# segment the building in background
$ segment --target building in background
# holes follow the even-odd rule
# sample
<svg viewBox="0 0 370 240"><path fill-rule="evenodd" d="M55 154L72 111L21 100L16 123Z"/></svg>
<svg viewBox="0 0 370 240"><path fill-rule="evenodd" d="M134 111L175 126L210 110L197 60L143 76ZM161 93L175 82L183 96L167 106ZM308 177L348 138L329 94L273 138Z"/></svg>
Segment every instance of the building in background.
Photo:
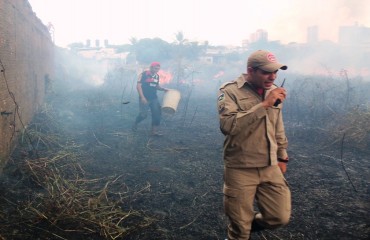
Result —
<svg viewBox="0 0 370 240"><path fill-rule="evenodd" d="M307 28L307 42L308 44L317 43L319 41L318 38L319 36L318 31L319 29L317 25L313 26L311 26Z"/></svg>
<svg viewBox="0 0 370 240"><path fill-rule="evenodd" d="M347 47L352 47L356 46L359 47L364 50L369 51L370 51L370 29L369 27L361 26L357 23L356 23L352 26L341 26L339 29L338 43L342 46Z"/></svg>
<svg viewBox="0 0 370 240"><path fill-rule="evenodd" d="M267 42L268 40L268 32L262 29L258 29L258 30L250 35L250 41L251 43L258 42Z"/></svg>

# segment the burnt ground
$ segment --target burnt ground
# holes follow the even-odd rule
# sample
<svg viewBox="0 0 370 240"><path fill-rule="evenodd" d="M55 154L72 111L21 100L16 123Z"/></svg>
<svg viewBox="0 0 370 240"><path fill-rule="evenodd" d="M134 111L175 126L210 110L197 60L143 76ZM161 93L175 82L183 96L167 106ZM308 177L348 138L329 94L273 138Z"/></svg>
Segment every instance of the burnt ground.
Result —
<svg viewBox="0 0 370 240"><path fill-rule="evenodd" d="M54 110L45 111L33 121L39 129L48 125L47 133L55 130L52 125L60 131L59 140L64 144L50 144L49 147L41 146L48 141L40 137L31 144L24 144L26 135L15 151L1 178L1 186L0 239L110 239L100 231L83 233L83 226L77 231L68 231L74 223L70 221L52 222L45 209L38 211L38 219L32 219L22 209L32 206L43 206L34 202L38 200L43 201L49 198L44 187L25 169L24 160L36 158L32 152L35 147L40 147L38 158L63 145L73 146L73 151L78 152L78 164L83 170L83 178L96 183L96 188L101 187L110 180L107 196L112 199L116 199L121 208L141 212L141 216L129 219L126 224L136 227L116 239L226 239L226 219L223 214L222 203L222 176L223 172L222 151L223 137L218 128L218 120L215 105L215 100L211 97L192 97L187 105L183 98L175 115L163 117L162 131L166 135L159 137L149 137L150 119L144 121L136 132L131 132L131 126L137 111L137 100L132 98L130 104L123 104L114 97L99 91L93 93L83 90L77 90L53 96L50 102ZM290 143L289 152L291 161L286 176L292 191L293 210L290 224L282 229L254 234L252 239L292 239L296 240L333 239L369 239L370 182L369 151L345 147L341 158L341 145L330 145L331 141L324 131L295 125L286 119L286 128ZM48 114L54 116L53 121L42 122ZM149 224L142 224L149 218Z"/></svg>

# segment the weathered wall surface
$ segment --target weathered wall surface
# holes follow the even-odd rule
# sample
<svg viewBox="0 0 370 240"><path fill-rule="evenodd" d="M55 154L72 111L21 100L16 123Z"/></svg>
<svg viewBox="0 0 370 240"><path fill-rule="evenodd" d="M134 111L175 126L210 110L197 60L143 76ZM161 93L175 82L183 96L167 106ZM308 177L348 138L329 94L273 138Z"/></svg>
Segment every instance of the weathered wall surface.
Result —
<svg viewBox="0 0 370 240"><path fill-rule="evenodd" d="M45 93L45 82L47 82L48 77L52 78L53 74L54 45L47 28L36 16L27 0L0 0L0 108L0 173L5 165L10 154L16 143L17 137L25 126L29 123L35 113L43 102Z"/></svg>

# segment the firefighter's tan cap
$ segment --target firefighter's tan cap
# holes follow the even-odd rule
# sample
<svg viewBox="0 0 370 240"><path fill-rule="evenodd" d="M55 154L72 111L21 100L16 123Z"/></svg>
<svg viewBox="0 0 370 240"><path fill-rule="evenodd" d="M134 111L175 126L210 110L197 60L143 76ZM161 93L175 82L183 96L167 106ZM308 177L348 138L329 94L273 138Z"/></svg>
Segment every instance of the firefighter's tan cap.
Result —
<svg viewBox="0 0 370 240"><path fill-rule="evenodd" d="M289 67L283 64L278 62L274 54L268 51L264 50L259 50L254 52L248 57L247 66L247 67L258 68L268 72L274 72L277 70L282 69L280 70L285 70Z"/></svg>

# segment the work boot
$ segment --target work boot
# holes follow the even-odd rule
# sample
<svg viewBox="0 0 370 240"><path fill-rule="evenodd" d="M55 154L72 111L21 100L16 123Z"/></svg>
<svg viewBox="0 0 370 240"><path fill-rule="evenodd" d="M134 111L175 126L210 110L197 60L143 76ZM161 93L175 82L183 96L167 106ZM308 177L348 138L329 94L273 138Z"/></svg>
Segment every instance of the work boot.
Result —
<svg viewBox="0 0 370 240"><path fill-rule="evenodd" d="M162 133L158 131L158 127L155 127L153 126L151 131L151 135L154 136L163 136L163 133Z"/></svg>
<svg viewBox="0 0 370 240"><path fill-rule="evenodd" d="M252 221L251 228L251 232L259 232L265 229L264 227L257 223L255 219Z"/></svg>
<svg viewBox="0 0 370 240"><path fill-rule="evenodd" d="M256 218L261 217L261 214L259 213L255 213L254 218L251 225L251 232L259 232L265 229L264 227L259 224L258 223L256 220Z"/></svg>

